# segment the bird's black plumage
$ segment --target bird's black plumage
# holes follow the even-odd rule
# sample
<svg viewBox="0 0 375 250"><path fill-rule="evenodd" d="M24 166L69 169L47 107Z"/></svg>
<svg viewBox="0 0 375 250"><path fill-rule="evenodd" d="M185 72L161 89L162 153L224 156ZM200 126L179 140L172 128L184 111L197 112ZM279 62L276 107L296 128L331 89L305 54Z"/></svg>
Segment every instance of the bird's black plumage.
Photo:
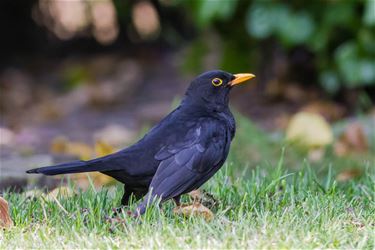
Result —
<svg viewBox="0 0 375 250"><path fill-rule="evenodd" d="M239 80L238 76L222 71L216 70L204 73L192 81L181 104L158 124L149 131L142 139L132 146L110 155L88 161L79 161L29 170L28 173L39 173L50 175L96 171L108 175L125 184L125 191L122 201L123 206L128 203L129 197L133 194L138 198L145 197L138 207L138 213L143 214L147 206L148 202L157 197L163 201L172 198L178 200L180 195L191 191L199 187L215 174L223 164L228 154L231 141L235 133L235 122L228 106L228 95L234 82ZM254 77L252 76L241 81Z"/></svg>

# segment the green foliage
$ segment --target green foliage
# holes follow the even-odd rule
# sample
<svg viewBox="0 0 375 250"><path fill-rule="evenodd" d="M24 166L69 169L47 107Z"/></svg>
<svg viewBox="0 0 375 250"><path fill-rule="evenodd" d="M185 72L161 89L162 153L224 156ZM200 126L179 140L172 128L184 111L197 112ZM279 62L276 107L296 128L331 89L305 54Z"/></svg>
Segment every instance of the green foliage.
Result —
<svg viewBox="0 0 375 250"><path fill-rule="evenodd" d="M221 64L225 69L231 65L238 65L238 57L242 52L242 57L252 56L246 59L248 63L260 57L246 51L257 50L268 40L275 40L284 48L286 52L299 46L303 46L315 54L315 62L318 72L320 84L329 93L335 94L340 88L352 88L375 84L375 1L371 0L353 1L310 1L306 2L294 1L259 0L245 1L226 1L181 1L180 4L184 4L192 9L195 17L196 26L201 29L210 27L216 29L222 40L224 51ZM190 62L191 65L200 65L195 63ZM240 63L246 63L243 59Z"/></svg>

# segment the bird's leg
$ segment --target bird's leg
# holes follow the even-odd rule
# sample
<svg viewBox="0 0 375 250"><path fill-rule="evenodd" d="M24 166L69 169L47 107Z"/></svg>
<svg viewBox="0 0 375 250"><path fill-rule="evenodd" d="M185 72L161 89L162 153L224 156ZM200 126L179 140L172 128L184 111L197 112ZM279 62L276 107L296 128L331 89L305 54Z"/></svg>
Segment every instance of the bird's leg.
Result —
<svg viewBox="0 0 375 250"><path fill-rule="evenodd" d="M124 186L124 192L123 196L121 200L121 206L113 209L114 211L114 216L116 216L121 213L124 206L128 206L129 204L131 195L134 193L133 189L129 188L130 187L125 187L125 184Z"/></svg>
<svg viewBox="0 0 375 250"><path fill-rule="evenodd" d="M181 196L179 195L174 197L173 198L173 199L177 207L179 207L181 204L180 200Z"/></svg>
<svg viewBox="0 0 375 250"><path fill-rule="evenodd" d="M125 187L125 184L124 186L124 192L123 196L121 200L121 204L122 206L126 206L129 205L130 198L133 192L134 192L133 189L129 188L130 187Z"/></svg>

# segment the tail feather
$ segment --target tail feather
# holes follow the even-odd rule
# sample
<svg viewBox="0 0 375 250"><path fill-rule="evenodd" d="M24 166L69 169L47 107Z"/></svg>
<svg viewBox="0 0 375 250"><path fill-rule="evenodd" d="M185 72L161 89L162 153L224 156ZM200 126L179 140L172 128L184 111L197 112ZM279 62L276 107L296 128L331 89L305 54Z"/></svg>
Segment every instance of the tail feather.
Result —
<svg viewBox="0 0 375 250"><path fill-rule="evenodd" d="M89 161L73 161L75 162L64 163L52 166L37 168L26 171L26 173L40 174L39 173L46 175L52 175L63 174L76 173L85 172L100 171L100 164L97 164L97 162Z"/></svg>

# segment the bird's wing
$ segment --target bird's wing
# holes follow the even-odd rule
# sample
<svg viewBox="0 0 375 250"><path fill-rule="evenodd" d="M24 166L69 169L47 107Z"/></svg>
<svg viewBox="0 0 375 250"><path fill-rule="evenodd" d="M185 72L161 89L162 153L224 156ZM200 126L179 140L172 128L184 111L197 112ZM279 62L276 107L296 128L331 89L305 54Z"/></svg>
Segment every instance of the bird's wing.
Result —
<svg viewBox="0 0 375 250"><path fill-rule="evenodd" d="M180 195L193 188L199 183L199 185L210 177L213 169L225 160L226 154L228 150L230 139L228 133L224 125L217 121L207 121L197 125L193 128L178 142L164 147L156 154L155 158L161 161L156 173L153 178L150 187L149 193L146 197L145 201L139 206L140 210L144 210L150 197L153 198L156 196L160 197L164 200Z"/></svg>

